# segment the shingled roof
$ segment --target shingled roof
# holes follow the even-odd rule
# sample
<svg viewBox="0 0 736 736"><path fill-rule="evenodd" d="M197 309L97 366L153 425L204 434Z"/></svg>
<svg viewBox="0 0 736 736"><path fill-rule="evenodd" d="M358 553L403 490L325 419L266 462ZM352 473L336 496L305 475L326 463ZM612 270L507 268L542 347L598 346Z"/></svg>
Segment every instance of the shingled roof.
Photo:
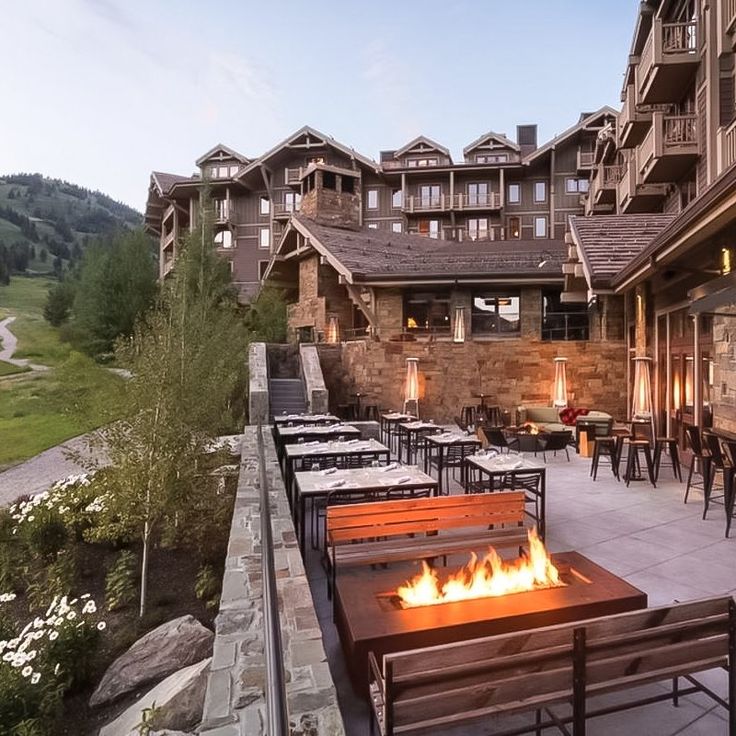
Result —
<svg viewBox="0 0 736 736"><path fill-rule="evenodd" d="M300 214L293 218L306 233L323 248L352 275L353 280L361 282L431 280L476 277L481 280L524 279L538 281L555 281L561 277L561 265L564 260L566 250L563 242L558 240L509 240L462 242L433 239L423 236L368 229L350 230L322 225Z"/></svg>
<svg viewBox="0 0 736 736"><path fill-rule="evenodd" d="M192 177L184 176L162 172L157 172L152 172L152 177L163 195L167 194L175 184L192 181Z"/></svg>
<svg viewBox="0 0 736 736"><path fill-rule="evenodd" d="M648 246L659 233L675 219L676 215L666 214L622 214L620 215L571 216L569 221L572 234L591 289L608 289L611 285L611 280Z"/></svg>

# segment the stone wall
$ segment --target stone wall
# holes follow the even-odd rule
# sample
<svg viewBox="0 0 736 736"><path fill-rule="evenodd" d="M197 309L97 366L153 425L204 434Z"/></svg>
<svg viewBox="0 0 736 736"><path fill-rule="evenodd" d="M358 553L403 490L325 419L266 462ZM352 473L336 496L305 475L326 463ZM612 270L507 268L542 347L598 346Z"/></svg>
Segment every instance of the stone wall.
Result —
<svg viewBox="0 0 736 736"><path fill-rule="evenodd" d="M217 618L214 651L205 700L201 733L205 736L266 736L265 671L263 632L259 473L257 453L256 427L245 427L242 443L242 456L219 613ZM324 651L321 633L296 538L272 438L269 432L265 432L267 474L270 491L272 530L284 656L288 706L292 736L343 735L344 729L337 703L336 694Z"/></svg>
<svg viewBox="0 0 736 736"><path fill-rule="evenodd" d="M717 428L736 433L736 319L729 317L714 317L713 326L714 379L712 403L713 407L714 423ZM736 305L726 308L719 308L719 311L736 314Z"/></svg>
<svg viewBox="0 0 736 736"><path fill-rule="evenodd" d="M301 372L305 390L308 411L319 414L328 412L328 395L323 376L318 353L315 345L300 344L300 354Z"/></svg>
<svg viewBox="0 0 736 736"><path fill-rule="evenodd" d="M266 343L252 343L249 348L249 398L248 409L249 419L252 423L267 422L270 408L269 403L267 359Z"/></svg>
<svg viewBox="0 0 736 736"><path fill-rule="evenodd" d="M422 416L440 421L448 421L458 414L463 405L480 403L474 394L483 393L493 397L491 403L510 411L521 405L550 405L555 356L567 357L568 391L571 405L610 412L617 420L626 418L626 351L622 341L591 342L545 342L526 338L492 341L470 341L460 344L448 342L346 342L339 346L318 346L332 411L341 403L349 403L349 393L359 391L366 395L365 402L377 401L383 409L394 409L402 407L406 357L419 357L420 403Z"/></svg>

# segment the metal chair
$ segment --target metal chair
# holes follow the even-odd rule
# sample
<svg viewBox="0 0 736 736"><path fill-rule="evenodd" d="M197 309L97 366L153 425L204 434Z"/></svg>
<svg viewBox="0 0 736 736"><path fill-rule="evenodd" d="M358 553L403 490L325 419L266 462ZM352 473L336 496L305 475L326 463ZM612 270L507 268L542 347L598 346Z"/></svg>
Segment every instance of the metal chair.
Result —
<svg viewBox="0 0 736 736"><path fill-rule="evenodd" d="M647 439L636 439L631 438L626 441L628 447L628 451L626 467L624 475L627 488L633 478L635 479L634 473L641 468L640 453L643 455L646 466L649 479L653 487L656 487L652 454L650 441ZM636 479L641 479L637 474Z"/></svg>
<svg viewBox="0 0 736 736"><path fill-rule="evenodd" d="M662 455L666 451L669 456L670 460L669 464L672 468L674 477L682 483L682 474L679 459L679 452L676 438L671 437L657 437L655 441L654 461L655 471L655 477L658 481Z"/></svg>
<svg viewBox="0 0 736 736"><path fill-rule="evenodd" d="M686 435L692 454L689 470L684 499L684 503L687 503L689 493L691 488L698 488L705 491L705 480L710 459L709 452L703 448L699 426L694 425L686 427ZM693 474L701 476L701 481L693 482ZM696 472L696 466L700 467Z"/></svg>
<svg viewBox="0 0 736 736"><path fill-rule="evenodd" d="M572 431L568 430L553 431L540 438L540 448L543 454L543 458L545 463L547 462L546 453L549 451L554 453L555 457L558 451L565 451L568 463L570 458L569 457L568 446L572 439Z"/></svg>
<svg viewBox="0 0 736 736"><path fill-rule="evenodd" d="M620 473L619 471L622 442L620 437L612 436L598 437L595 441L590 473L594 482L597 478L597 474L601 458L607 458L614 476L616 480L620 480Z"/></svg>
<svg viewBox="0 0 736 736"><path fill-rule="evenodd" d="M722 452L720 439L714 434L706 432L702 435L706 445L710 456L707 464L707 471L705 475L704 506L703 519L705 519L711 501L718 503L725 502L725 492L727 468L728 463ZM714 485L717 490L723 490L722 494L712 496ZM717 476L720 472L721 476L721 486L715 486Z"/></svg>
<svg viewBox="0 0 736 736"><path fill-rule="evenodd" d="M726 517L726 528L725 535L728 539L734 514L734 509L736 497L734 482L736 475L736 441L728 440L723 440L723 450L728 462L724 476L724 486Z"/></svg>
<svg viewBox="0 0 736 736"><path fill-rule="evenodd" d="M512 449L518 451L520 446L519 438L515 437L508 438L501 428L490 426L485 426L482 428L489 445L495 447L500 448L501 453L505 449L507 452Z"/></svg>
<svg viewBox="0 0 736 736"><path fill-rule="evenodd" d="M533 504L535 513L525 512L533 518L538 528L540 525L540 514L541 486L542 472L529 472L527 473L510 473L504 476L501 486L502 490L525 490L525 504Z"/></svg>

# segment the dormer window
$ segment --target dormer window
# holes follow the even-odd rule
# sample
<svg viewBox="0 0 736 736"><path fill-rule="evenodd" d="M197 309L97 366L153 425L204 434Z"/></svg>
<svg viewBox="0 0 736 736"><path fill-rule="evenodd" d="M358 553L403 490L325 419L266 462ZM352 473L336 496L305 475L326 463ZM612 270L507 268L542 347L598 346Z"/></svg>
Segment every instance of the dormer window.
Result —
<svg viewBox="0 0 736 736"><path fill-rule="evenodd" d="M478 154L476 157L476 163L482 164L503 163L508 161L508 153L500 153L498 154Z"/></svg>
<svg viewBox="0 0 736 736"><path fill-rule="evenodd" d="M407 167L412 168L434 166L438 165L439 161L437 157L424 157L422 158L413 158L407 160Z"/></svg>

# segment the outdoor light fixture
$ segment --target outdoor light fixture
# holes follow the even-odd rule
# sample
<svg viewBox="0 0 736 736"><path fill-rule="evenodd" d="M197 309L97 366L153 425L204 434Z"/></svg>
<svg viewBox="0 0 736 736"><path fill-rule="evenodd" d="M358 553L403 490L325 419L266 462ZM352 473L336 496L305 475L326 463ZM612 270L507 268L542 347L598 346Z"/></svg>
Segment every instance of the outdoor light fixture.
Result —
<svg viewBox="0 0 736 736"><path fill-rule="evenodd" d="M338 317L333 315L329 317L329 319L325 336L325 342L335 344L339 342L339 322Z"/></svg>
<svg viewBox="0 0 736 736"><path fill-rule="evenodd" d="M550 252L544 249L539 256L539 262L536 266L541 269L548 263L551 258Z"/></svg>
<svg viewBox="0 0 736 736"><path fill-rule="evenodd" d="M641 422L646 421L652 421L652 400L650 370L651 362L651 358L645 357L634 357L634 377L632 411L632 420Z"/></svg>
<svg viewBox="0 0 736 736"><path fill-rule="evenodd" d="M410 411L410 404L412 404L414 409L413 413L418 416L419 385L418 384L418 358L406 358L406 374L404 392L404 411Z"/></svg>
<svg viewBox="0 0 736 736"><path fill-rule="evenodd" d="M553 406L559 408L564 408L568 406L567 393L567 387L566 368L567 358L561 357L554 358L555 368L555 374L553 388Z"/></svg>
<svg viewBox="0 0 736 736"><path fill-rule="evenodd" d="M730 273L732 269L732 256L730 248L721 248L721 273L725 275Z"/></svg>
<svg viewBox="0 0 736 736"><path fill-rule="evenodd" d="M465 319L464 314L465 310L463 306L455 306L455 314L454 327L453 342L458 343L464 343L465 339Z"/></svg>

